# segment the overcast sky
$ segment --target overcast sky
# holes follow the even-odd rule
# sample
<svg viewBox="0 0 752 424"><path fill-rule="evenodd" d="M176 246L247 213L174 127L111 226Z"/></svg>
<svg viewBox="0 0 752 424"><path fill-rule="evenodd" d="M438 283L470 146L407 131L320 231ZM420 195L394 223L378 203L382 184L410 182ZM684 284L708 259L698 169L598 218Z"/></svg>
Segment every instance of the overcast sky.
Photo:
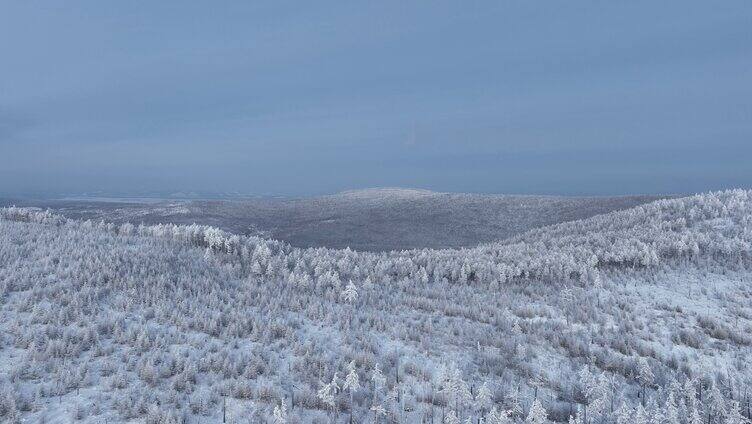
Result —
<svg viewBox="0 0 752 424"><path fill-rule="evenodd" d="M195 191L287 195L310 195L364 187L399 186L448 191L572 194L683 193L730 187L752 187L752 1L739 1L429 1L262 2L258 1L6 1L0 5L0 194L105 192L124 193Z"/></svg>

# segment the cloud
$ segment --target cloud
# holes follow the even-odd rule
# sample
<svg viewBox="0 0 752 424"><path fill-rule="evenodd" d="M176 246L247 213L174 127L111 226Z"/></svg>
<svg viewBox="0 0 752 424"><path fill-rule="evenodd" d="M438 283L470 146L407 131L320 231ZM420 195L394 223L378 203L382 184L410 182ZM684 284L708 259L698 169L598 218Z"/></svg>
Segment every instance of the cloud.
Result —
<svg viewBox="0 0 752 424"><path fill-rule="evenodd" d="M0 143L4 142L17 141L23 133L31 128L35 125L35 121L29 116L0 107Z"/></svg>

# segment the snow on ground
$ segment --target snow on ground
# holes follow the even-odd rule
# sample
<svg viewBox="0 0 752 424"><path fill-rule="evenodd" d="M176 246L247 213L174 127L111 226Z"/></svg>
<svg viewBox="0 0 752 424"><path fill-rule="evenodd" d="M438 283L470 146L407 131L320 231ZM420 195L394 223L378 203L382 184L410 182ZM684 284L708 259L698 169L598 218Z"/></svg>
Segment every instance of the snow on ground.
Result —
<svg viewBox="0 0 752 424"><path fill-rule="evenodd" d="M533 231L507 241L473 249L376 253L326 249L297 249L280 242L241 237L203 226L131 226L67 220L53 214L21 209L0 209L0 419L12 422L222 422L223 409L228 422L273 422L274 410L286 402L286 422L348 422L351 411L357 423L374 420L373 406L383 407L386 419L406 423L478 418L495 408L521 421L538 398L551 420L563 421L587 405L589 422L614 419L621 404L631 411L647 396L647 415L668 412L679 387L690 387L697 398L684 394L677 406L683 418L696 409L713 422L723 422L735 403L749 400L752 333L751 193L734 191L659 202L630 210ZM347 375L357 375L361 386L351 391L342 388ZM377 366L383 371L385 385L377 387L371 378ZM490 388L490 398L484 403L480 386ZM325 391L336 375L339 390Z"/></svg>

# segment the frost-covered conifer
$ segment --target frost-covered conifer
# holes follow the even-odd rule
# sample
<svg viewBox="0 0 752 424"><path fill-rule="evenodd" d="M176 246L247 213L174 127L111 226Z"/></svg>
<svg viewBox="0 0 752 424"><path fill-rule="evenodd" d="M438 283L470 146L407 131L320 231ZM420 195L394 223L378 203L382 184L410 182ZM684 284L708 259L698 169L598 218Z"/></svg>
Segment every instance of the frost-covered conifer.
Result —
<svg viewBox="0 0 752 424"><path fill-rule="evenodd" d="M648 404L647 411L649 419L649 424L664 424L666 417L664 409L659 404L655 397L650 400Z"/></svg>
<svg viewBox="0 0 752 424"><path fill-rule="evenodd" d="M476 395L476 400L475 398L476 405L480 411L482 417L486 413L493 404L492 393L488 386L487 382L483 382Z"/></svg>
<svg viewBox="0 0 752 424"><path fill-rule="evenodd" d="M730 401L725 419L725 424L746 424L750 421L742 415L740 408L739 402L735 401Z"/></svg>
<svg viewBox="0 0 752 424"><path fill-rule="evenodd" d="M280 404L275 406L273 413L273 424L286 424L288 419L287 417L288 413L287 412L287 408L285 400L283 399Z"/></svg>
<svg viewBox="0 0 752 424"><path fill-rule="evenodd" d="M507 409L511 416L516 418L521 416L523 411L521 404L519 400L519 391L516 389L510 389L507 394L506 398L507 402L506 403Z"/></svg>
<svg viewBox="0 0 752 424"><path fill-rule="evenodd" d="M637 379L642 389L642 399L643 405L645 404L647 395L647 388L653 384L655 378L651 368L646 359L643 357L638 360Z"/></svg>
<svg viewBox="0 0 752 424"><path fill-rule="evenodd" d="M348 390L350 395L350 420L352 423L353 415L353 411L354 405L353 398L354 392L360 388L359 377L356 368L355 362L353 359L348 365L348 369L349 371L345 378L343 386L343 390Z"/></svg>
<svg viewBox="0 0 752 424"><path fill-rule="evenodd" d="M578 413L576 416L570 415L568 418L568 424L583 424L582 420L579 415Z"/></svg>
<svg viewBox="0 0 752 424"><path fill-rule="evenodd" d="M487 415L487 424L510 424L513 422L508 411L498 410L496 406L493 406L490 411Z"/></svg>
<svg viewBox="0 0 752 424"><path fill-rule="evenodd" d="M318 398L325 404L331 408L334 408L335 404L335 398L333 393L334 391L331 383L321 383L320 387L317 393Z"/></svg>
<svg viewBox="0 0 752 424"><path fill-rule="evenodd" d="M543 407L538 399L535 399L532 404L529 411L525 422L529 424L545 424L548 420L546 411Z"/></svg>
<svg viewBox="0 0 752 424"><path fill-rule="evenodd" d="M627 406L626 403L622 403L620 407L616 413L616 424L632 424L634 421L634 411Z"/></svg>
<svg viewBox="0 0 752 424"><path fill-rule="evenodd" d="M386 383L386 379L381 371L379 363L376 363L372 372L371 378L374 387L374 391L379 391L384 388Z"/></svg>
<svg viewBox="0 0 752 424"><path fill-rule="evenodd" d="M351 361L348 365L348 369L349 371L346 377L342 388L345 390L350 390L351 392L359 389L360 387L359 381L359 377L356 370L355 361Z"/></svg>
<svg viewBox="0 0 752 424"><path fill-rule="evenodd" d="M358 295L357 288L351 279L348 284L341 294L341 298L345 301L352 304L358 299Z"/></svg>
<svg viewBox="0 0 752 424"><path fill-rule="evenodd" d="M665 415L664 422L667 424L680 424L680 420L679 411L673 393L670 393L666 401L665 410Z"/></svg>
<svg viewBox="0 0 752 424"><path fill-rule="evenodd" d="M375 403L371 405L370 409L373 413L374 417L374 422L378 422L381 416L385 416L386 414L386 410L382 404L380 403Z"/></svg>
<svg viewBox="0 0 752 424"><path fill-rule="evenodd" d="M457 367L456 363L452 363L446 373L445 373L441 391L449 401L452 408L459 413L463 407L472 401L472 397L467 383L463 380L461 370Z"/></svg>
<svg viewBox="0 0 752 424"><path fill-rule="evenodd" d="M446 415L445 419L445 423L448 424L461 424L460 418L459 418L457 414L454 410L450 410Z"/></svg>
<svg viewBox="0 0 752 424"><path fill-rule="evenodd" d="M708 403L708 411L714 419L720 421L726 416L727 410L727 405L725 400L719 388L719 384L714 384L709 394Z"/></svg>
<svg viewBox="0 0 752 424"><path fill-rule="evenodd" d="M650 418L647 411L645 409L642 404L638 404L637 409L634 415L634 424L649 424L650 422Z"/></svg>

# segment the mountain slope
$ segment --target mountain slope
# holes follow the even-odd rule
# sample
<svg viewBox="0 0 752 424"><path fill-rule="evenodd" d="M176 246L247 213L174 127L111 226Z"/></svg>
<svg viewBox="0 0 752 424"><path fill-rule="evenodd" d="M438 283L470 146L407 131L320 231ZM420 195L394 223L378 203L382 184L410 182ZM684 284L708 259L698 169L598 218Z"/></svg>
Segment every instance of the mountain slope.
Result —
<svg viewBox="0 0 752 424"><path fill-rule="evenodd" d="M750 388L752 313L752 192L736 190L657 202L584 220L533 230L504 241L472 248L374 253L327 249L301 249L279 242L235 235L205 226L140 226L83 222L29 209L0 209L0 419L82 418L92 422L144 419L148 422L221 422L223 404L230 422L271 421L275 408L286 402L288 422L348 422L351 410L356 422L373 421L372 405L382 407L390 420L414 424L453 415L475 419L495 408L521 420L537 398L553 420L563 420L587 406L589 422L612 421L623 404L628 415L647 398L645 414L652 418L675 411L684 420L695 411L719 423ZM358 375L360 388L335 392L329 384L336 374L340 389L346 375ZM384 385L370 383L377 364L384 375ZM490 396L478 397L484 383Z"/></svg>

